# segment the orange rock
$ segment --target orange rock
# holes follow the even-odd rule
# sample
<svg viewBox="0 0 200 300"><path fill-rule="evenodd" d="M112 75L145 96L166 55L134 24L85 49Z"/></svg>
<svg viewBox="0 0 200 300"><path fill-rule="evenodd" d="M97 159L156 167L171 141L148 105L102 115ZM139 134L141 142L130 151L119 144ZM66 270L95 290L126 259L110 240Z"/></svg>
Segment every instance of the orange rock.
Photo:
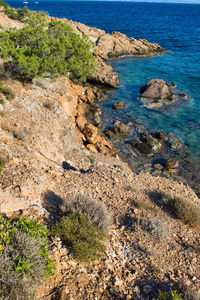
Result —
<svg viewBox="0 0 200 300"><path fill-rule="evenodd" d="M86 140L89 142L87 143L95 144L97 142L96 139L97 134L98 130L98 128L91 124L86 124L83 130L83 135L84 133Z"/></svg>
<svg viewBox="0 0 200 300"><path fill-rule="evenodd" d="M87 144L86 147L88 150L94 153L97 153L98 152L96 148L93 144Z"/></svg>
<svg viewBox="0 0 200 300"><path fill-rule="evenodd" d="M82 116L78 116L77 120L76 118L76 123L78 127L81 131L83 130L87 122L86 118L85 117L81 115Z"/></svg>

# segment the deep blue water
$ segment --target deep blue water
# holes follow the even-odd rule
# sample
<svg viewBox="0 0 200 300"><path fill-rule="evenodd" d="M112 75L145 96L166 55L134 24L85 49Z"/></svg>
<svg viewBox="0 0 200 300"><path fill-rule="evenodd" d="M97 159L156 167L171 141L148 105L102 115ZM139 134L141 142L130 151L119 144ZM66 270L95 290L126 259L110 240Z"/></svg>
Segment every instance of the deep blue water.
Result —
<svg viewBox="0 0 200 300"><path fill-rule="evenodd" d="M197 163L200 164L200 5L169 4L147 3L102 2L52 1L39 0L39 4L29 1L28 8L35 10L43 10L48 12L51 16L64 17L106 30L108 32L119 31L129 36L133 36L136 38L145 38L152 42L158 43L168 51L165 55L148 58L126 58L111 62L112 65L119 75L122 87L116 90L116 93L108 98L103 105L105 108L109 109L114 101L124 100L128 106L126 113L132 119L142 119L145 126L174 133L181 138L188 147ZM138 98L140 87L152 78L161 78L167 81L173 81L177 83L178 87L190 95L194 99L190 102L187 102L175 108L164 113L149 110L140 105ZM7 1L13 6L17 8L25 6L22 1Z"/></svg>

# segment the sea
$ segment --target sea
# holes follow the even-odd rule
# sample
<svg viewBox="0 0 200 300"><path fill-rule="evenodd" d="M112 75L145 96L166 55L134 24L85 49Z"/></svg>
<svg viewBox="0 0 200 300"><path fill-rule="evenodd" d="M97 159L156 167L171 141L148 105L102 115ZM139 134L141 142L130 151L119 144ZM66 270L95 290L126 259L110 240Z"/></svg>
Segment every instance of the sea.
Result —
<svg viewBox="0 0 200 300"><path fill-rule="evenodd" d="M16 8L21 8L25 6L32 10L41 10L46 12L51 16L68 19L81 22L90 26L97 27L104 30L109 33L113 31L118 31L125 34L129 37L142 38L147 39L148 41L160 44L166 51L164 55L160 55L147 58L127 57L115 60L109 62L116 71L120 79L121 87L111 93L101 102L102 116L102 120L104 128L109 128L113 122L117 118L122 122L127 120L136 122L147 129L152 130L163 131L167 133L172 133L182 141L185 146L186 160L190 161L198 172L200 171L200 5L196 4L178 4L107 1L49 1L43 0L33 1L27 0L26 2L9 0L7 2ZM163 111L151 110L142 105L138 98L140 87L150 80L156 78L160 78L170 82L175 82L179 88L190 96L190 101L186 101ZM124 101L127 105L127 109L116 114L112 109L112 103L118 101ZM119 143L115 146L123 151L127 147L124 142L120 147ZM185 172L196 172L187 165ZM128 155L130 163L130 155L126 149L124 156ZM200 177L194 179L197 186Z"/></svg>

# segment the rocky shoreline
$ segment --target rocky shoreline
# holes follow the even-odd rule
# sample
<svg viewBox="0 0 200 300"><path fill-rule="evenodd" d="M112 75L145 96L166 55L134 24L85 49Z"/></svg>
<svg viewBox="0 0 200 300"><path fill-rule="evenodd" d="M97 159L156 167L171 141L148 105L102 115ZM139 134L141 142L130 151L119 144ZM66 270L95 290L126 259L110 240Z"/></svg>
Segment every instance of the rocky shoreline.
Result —
<svg viewBox="0 0 200 300"><path fill-rule="evenodd" d="M112 216L113 222L106 243L107 249L102 259L84 266L73 259L69 249L62 244L60 239L52 239L51 256L55 259L58 273L45 282L36 292L35 299L61 300L68 299L156 299L159 290L168 291L174 288L199 299L200 292L199 241L199 232L166 213L158 204L162 193L173 194L188 199L198 206L200 200L188 185L168 179L142 172L138 175L130 170L129 166L119 158L113 146L102 134L100 111L98 104L107 91L119 86L118 76L111 67L106 64L106 60L125 55L145 55L162 54L164 50L158 44L151 44L145 40L136 40L115 32L110 35L101 30L67 20L62 20L72 26L73 30L81 35L85 32L96 45L96 59L98 67L94 78L85 86L75 84L65 77L60 77L53 82L49 77L36 79L31 83L23 84L19 81L8 78L3 78L3 84L12 89L16 98L11 102L5 99L4 110L0 115L0 153L5 165L0 175L0 212L9 217L21 216L41 219L49 225L59 217L59 209L64 199L68 199L78 194L84 194L99 201L105 205ZM23 26L23 24L9 20L0 12L0 26ZM116 135L120 134L128 127L116 125ZM138 124L130 124L130 128L134 126L138 128Z"/></svg>

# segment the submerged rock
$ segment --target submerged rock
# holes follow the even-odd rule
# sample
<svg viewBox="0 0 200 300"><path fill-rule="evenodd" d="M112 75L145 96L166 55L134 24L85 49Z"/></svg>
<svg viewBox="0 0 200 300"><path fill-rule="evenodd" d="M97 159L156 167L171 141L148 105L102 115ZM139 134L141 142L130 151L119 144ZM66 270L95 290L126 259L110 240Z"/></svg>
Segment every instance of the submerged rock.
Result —
<svg viewBox="0 0 200 300"><path fill-rule="evenodd" d="M122 101L123 102L117 102L112 105L113 109L122 109L126 108L126 104Z"/></svg>
<svg viewBox="0 0 200 300"><path fill-rule="evenodd" d="M153 154L152 149L147 143L138 141L139 140L131 140L130 142L131 146L135 148L142 154L148 156L152 156Z"/></svg>

